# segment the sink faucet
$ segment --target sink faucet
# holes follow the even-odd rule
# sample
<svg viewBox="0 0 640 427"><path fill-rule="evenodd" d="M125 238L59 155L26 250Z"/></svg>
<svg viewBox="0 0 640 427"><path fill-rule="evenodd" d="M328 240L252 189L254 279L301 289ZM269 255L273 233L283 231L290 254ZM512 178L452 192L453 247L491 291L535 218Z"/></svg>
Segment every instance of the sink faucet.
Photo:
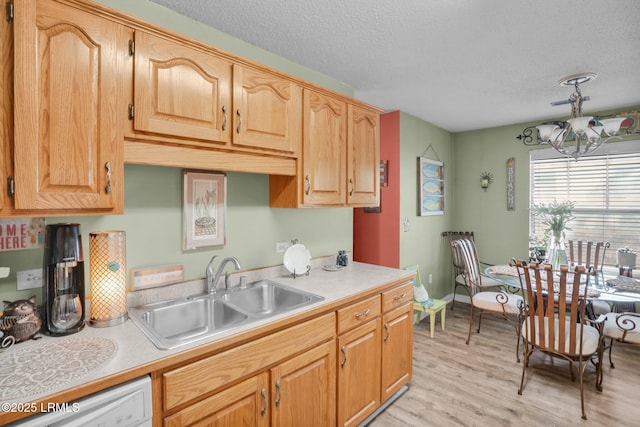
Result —
<svg viewBox="0 0 640 427"><path fill-rule="evenodd" d="M237 258L233 257L228 257L223 259L215 273L213 273L213 267L214 261L217 256L213 256L207 266L206 269L207 292L211 294L216 292L217 288L217 284L227 263L233 262L236 270L241 270L242 268ZM225 275L225 289L228 289L228 275Z"/></svg>

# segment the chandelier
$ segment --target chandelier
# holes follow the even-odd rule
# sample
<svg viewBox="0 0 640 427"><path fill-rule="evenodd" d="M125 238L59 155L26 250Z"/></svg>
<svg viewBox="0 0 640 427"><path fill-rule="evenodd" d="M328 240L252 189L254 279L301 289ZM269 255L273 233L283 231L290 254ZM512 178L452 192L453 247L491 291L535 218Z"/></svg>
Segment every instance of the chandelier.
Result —
<svg viewBox="0 0 640 427"><path fill-rule="evenodd" d="M601 119L591 116L582 116L582 103L589 100L589 96L582 96L579 85L593 80L597 77L597 73L582 73L565 77L557 83L562 87L574 87L574 91L567 100L552 102L553 106L565 104L571 104L571 117L566 121L555 121L525 128L522 133L516 137L528 146L547 144L551 146L560 153L576 160L581 156L591 153L600 146L618 135L621 126L626 117L620 117ZM534 128L537 129L537 135L534 141L533 134Z"/></svg>

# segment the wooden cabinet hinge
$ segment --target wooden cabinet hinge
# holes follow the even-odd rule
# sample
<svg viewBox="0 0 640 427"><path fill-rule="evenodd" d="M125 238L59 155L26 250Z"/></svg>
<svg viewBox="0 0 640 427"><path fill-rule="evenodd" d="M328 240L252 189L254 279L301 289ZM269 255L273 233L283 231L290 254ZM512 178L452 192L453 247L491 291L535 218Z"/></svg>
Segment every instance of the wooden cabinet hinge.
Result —
<svg viewBox="0 0 640 427"><path fill-rule="evenodd" d="M6 3L5 10L7 22L12 23L14 18L14 5L12 1L9 1Z"/></svg>
<svg viewBox="0 0 640 427"><path fill-rule="evenodd" d="M13 176L9 176L7 179L7 190L9 197L13 197L15 194L15 181Z"/></svg>
<svg viewBox="0 0 640 427"><path fill-rule="evenodd" d="M129 104L128 107L128 116L129 120L133 120L135 116L135 108L133 104Z"/></svg>
<svg viewBox="0 0 640 427"><path fill-rule="evenodd" d="M133 40L129 40L129 55L132 56L135 54L135 41Z"/></svg>

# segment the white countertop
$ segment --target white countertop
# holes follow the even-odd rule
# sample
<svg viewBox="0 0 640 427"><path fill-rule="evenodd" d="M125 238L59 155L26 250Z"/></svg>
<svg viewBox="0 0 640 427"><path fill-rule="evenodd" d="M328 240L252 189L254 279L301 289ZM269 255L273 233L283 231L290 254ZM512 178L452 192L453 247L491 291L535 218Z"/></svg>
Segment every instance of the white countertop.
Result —
<svg viewBox="0 0 640 427"><path fill-rule="evenodd" d="M222 332L214 337L206 339L171 350L158 350L131 319L117 326L98 328L87 326L79 333L67 336L100 337L116 342L116 349L112 357L78 378L40 393L9 401L10 402L28 402L47 399L46 397L104 378L142 367L176 355L229 337L282 319L325 306L333 305L361 293L366 292L389 283L411 278L414 272L361 263L351 262L347 267L335 272L324 271L321 265L331 263L334 258L321 258L312 260L312 268L309 275L294 278L281 266L240 272L237 274L247 276L248 282L264 279L268 279L324 297L323 301L277 316L257 321ZM62 338L44 336L40 339L28 341L0 351L0 360L12 359L4 356L13 351L24 351L31 346L41 346ZM204 288L204 280L195 285ZM190 295L190 290L184 296Z"/></svg>

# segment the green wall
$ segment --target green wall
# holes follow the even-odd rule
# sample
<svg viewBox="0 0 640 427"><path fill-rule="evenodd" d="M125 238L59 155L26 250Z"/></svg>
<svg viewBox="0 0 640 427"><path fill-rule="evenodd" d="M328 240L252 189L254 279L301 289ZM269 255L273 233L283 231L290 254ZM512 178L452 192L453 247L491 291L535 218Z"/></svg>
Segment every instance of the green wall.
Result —
<svg viewBox="0 0 640 427"><path fill-rule="evenodd" d="M125 215L47 218L47 223L68 222L77 222L81 224L85 262L85 273L88 293L89 232L116 229L125 230L127 239L127 269L177 263L184 265L186 279L203 278L206 265L213 255L238 257L245 269L282 264L282 254L275 253L275 243L297 239L306 245L314 257L336 253L340 249L352 250L352 208L312 209L273 209L268 206L268 176L253 174L227 173L227 213L226 246L218 248L182 251L182 169L131 165L125 165ZM0 279L0 299L5 300L25 298L35 293L39 296L39 290L15 291L16 271L42 267L43 249L0 252L0 266L11 266L11 275L5 279Z"/></svg>
<svg viewBox="0 0 640 427"><path fill-rule="evenodd" d="M457 168L454 164L452 145L453 139L450 133L433 125L406 113L400 113L400 154L401 168L400 215L401 223L398 227L400 235L400 263L402 267L416 264L420 266L421 280L433 298L442 298L451 292L451 280L450 249L441 236L442 231L451 229L455 212L454 201L455 189L453 183ZM441 216L418 216L418 173L417 158L421 156L442 161L445 165L445 214ZM402 221L405 217L409 219L409 231L405 233ZM429 283L429 274L432 274L432 283Z"/></svg>

